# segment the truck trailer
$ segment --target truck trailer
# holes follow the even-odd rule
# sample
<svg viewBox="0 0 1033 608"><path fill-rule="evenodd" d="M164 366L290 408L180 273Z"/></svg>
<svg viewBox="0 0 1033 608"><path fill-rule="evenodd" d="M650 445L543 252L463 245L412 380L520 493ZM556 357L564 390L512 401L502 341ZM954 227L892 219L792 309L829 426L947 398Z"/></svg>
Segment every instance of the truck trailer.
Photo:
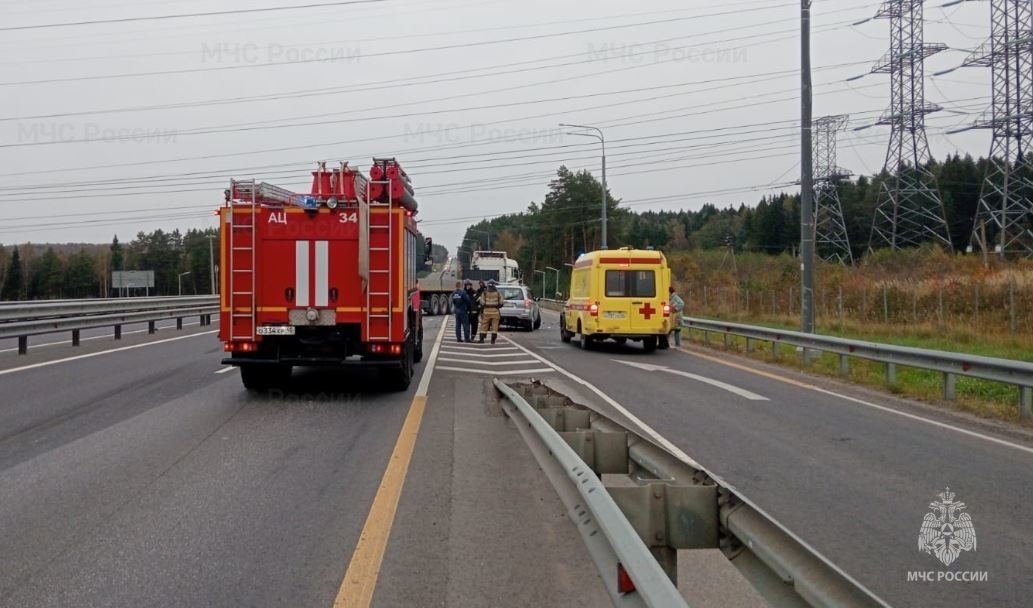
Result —
<svg viewBox="0 0 1033 608"><path fill-rule="evenodd" d="M371 368L378 371L391 389L406 390L423 353L423 329L417 274L424 255L424 243L419 240L415 219L418 209L410 179L394 158L374 158L368 177L344 163L329 170L323 162L312 173L312 185L309 193L297 193L256 180L232 180L220 210L221 310L219 335L229 356L222 363L239 367L244 386L250 390L264 390L288 384L294 366Z"/></svg>
<svg viewBox="0 0 1033 608"><path fill-rule="evenodd" d="M485 281L492 280L499 284L519 284L521 277L518 261L508 257L507 253L503 251L474 251L472 254L470 268L466 274L466 278L476 281L481 280Z"/></svg>

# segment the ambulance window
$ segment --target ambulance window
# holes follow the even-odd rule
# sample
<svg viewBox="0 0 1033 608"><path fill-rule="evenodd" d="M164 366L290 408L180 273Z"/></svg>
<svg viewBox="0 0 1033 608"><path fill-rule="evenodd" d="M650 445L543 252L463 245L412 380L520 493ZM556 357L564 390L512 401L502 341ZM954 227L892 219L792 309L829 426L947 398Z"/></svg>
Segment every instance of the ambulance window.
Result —
<svg viewBox="0 0 1033 608"><path fill-rule="evenodd" d="M626 295L625 272L623 271L608 270L606 273L606 297L622 297Z"/></svg>
<svg viewBox="0 0 1033 608"><path fill-rule="evenodd" d="M650 270L638 271L607 270L605 278L606 282L606 297L638 297L651 298L656 296L656 286L655 271Z"/></svg>
<svg viewBox="0 0 1033 608"><path fill-rule="evenodd" d="M656 292L655 271L629 271L629 281L631 289L631 297L645 297L649 298L656 297Z"/></svg>

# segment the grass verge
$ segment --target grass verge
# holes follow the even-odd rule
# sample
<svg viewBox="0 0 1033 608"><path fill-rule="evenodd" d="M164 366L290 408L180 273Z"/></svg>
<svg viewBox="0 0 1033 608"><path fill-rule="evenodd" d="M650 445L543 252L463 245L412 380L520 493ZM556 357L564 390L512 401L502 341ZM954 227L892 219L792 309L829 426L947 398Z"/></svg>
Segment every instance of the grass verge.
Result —
<svg viewBox="0 0 1033 608"><path fill-rule="evenodd" d="M946 401L942 399L943 382L942 373L897 366L895 383L886 385L886 364L855 358L850 358L848 375L844 377L840 372L838 354L823 353L806 366L794 348L783 345L779 357L774 357L771 342L752 341L752 352L747 352L746 339L728 336L727 345L722 336L711 334L708 346L742 354L753 358L823 375L847 380L860 385L876 388L931 404L976 415L985 418L1003 420L1033 428L1033 422L1020 420L1018 407L1019 389L1012 385L958 376L956 382L956 401ZM898 327L892 334L879 328L866 329L842 327L822 329L822 334L904 346L961 352L1029 361L1033 359L1033 348L1023 345L1030 339L1021 337L1002 339L998 337L978 338L974 336L968 341L958 341L956 337L937 335L913 328L910 332L901 332ZM750 323L789 330L797 329L786 321L760 323L749 319ZM693 331L688 339L695 344L704 344L702 331Z"/></svg>

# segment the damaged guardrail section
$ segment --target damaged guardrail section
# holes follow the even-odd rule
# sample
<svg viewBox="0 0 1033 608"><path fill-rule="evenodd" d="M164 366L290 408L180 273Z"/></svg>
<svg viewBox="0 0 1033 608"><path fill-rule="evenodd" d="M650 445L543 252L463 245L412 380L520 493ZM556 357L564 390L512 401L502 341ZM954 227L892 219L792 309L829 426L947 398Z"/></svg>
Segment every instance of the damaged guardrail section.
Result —
<svg viewBox="0 0 1033 608"><path fill-rule="evenodd" d="M720 550L723 566L733 565L753 596L773 606L838 608L888 606L882 601L741 496L737 491L692 463L685 462L590 407L578 403L540 382L510 383L495 379L495 387L506 399L503 405L568 510L581 535L612 600L616 606L689 606L690 590L707 582L697 578L706 574L678 568L679 556L689 561L697 550Z"/></svg>

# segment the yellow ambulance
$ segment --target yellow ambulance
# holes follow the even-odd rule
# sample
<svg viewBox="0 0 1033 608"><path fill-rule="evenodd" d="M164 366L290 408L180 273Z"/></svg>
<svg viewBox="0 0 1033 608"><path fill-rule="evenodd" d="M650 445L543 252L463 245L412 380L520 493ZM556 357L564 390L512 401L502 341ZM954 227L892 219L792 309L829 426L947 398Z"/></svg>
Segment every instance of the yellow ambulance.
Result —
<svg viewBox="0 0 1033 608"><path fill-rule="evenodd" d="M665 256L659 251L622 248L617 250L594 251L581 255L573 266L569 297L560 320L561 340L568 343L575 339L582 349L591 349L595 343L610 339L622 344L631 341L641 342L648 353L668 346L668 334L672 328L672 313L668 300L671 275Z"/></svg>

